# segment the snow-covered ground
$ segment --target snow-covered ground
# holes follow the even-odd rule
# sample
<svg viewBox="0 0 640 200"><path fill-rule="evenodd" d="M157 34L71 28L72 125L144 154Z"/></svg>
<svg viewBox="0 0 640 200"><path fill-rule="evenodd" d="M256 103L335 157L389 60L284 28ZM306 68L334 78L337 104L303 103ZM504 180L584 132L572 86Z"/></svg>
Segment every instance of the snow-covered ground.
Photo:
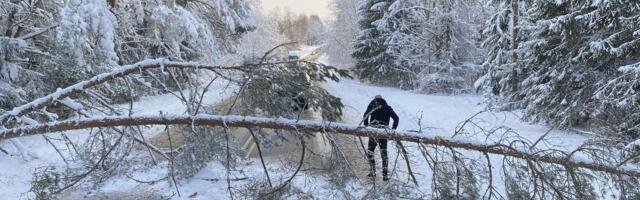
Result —
<svg viewBox="0 0 640 200"><path fill-rule="evenodd" d="M482 97L475 95L444 96L440 95L425 95L392 88L372 86L353 80L343 80L339 82L330 82L323 84L331 93L341 98L345 105L343 121L356 124L360 121L366 106L375 95L382 95L400 117L399 130L418 130L418 119L421 115L421 127L429 127L421 134L451 137L459 124L485 108ZM41 136L19 138L28 148L38 155L37 159L24 161L18 156L0 155L0 181L0 196L7 199L27 199L31 175L36 167L51 165L64 168L64 163ZM179 187L182 197L175 196L175 190L166 180L145 186L154 192L177 199L229 199L227 188L225 167L216 160L190 180L181 181ZM475 117L485 129L504 126L512 128L521 136L530 140L535 140L549 130L547 126L534 125L521 121L518 112L497 112L487 111ZM321 199L345 198L334 187L326 176L308 176L313 170L304 170L293 180L291 184ZM174 97L168 94L159 96L147 97L136 103L137 113L156 113L160 111L168 113L184 113L184 106ZM264 175L259 160L252 158L242 164L231 174L231 178L242 179L230 182L237 189L242 186L264 180ZM428 167L416 146L409 144L407 146L420 187L418 192L426 195L430 194L431 175ZM587 138L582 136L553 129L547 138L554 142L551 145L571 150ZM272 158L267 161L274 185L278 185L290 175L295 169L276 158ZM106 193L139 187L139 183L125 177L115 177L108 181L99 191ZM206 96L206 101L212 103L221 100L229 95L232 90L224 90L226 83L218 81ZM137 179L152 180L165 176L165 166L134 173ZM362 197L372 186L351 181L347 186L354 196ZM392 178L398 181L409 182L403 161L394 167L397 172ZM394 143L389 143L390 169L397 156ZM16 150L6 141L1 141L0 146L14 153ZM501 167L496 166L493 171L494 177L501 177ZM82 130L66 133L81 139ZM491 156L492 163L501 163L501 156ZM469 157L478 157L477 153L466 152ZM504 190L502 184L498 181L498 190ZM470 139L485 139L478 135ZM194 198L188 198L191 194L196 194Z"/></svg>

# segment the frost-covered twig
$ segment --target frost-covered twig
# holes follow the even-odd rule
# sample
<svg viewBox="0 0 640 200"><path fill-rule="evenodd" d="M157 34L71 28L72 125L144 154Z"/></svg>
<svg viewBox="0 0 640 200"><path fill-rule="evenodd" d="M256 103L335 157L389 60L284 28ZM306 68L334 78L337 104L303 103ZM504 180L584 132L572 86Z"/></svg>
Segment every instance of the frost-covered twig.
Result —
<svg viewBox="0 0 640 200"><path fill-rule="evenodd" d="M269 175L268 170L264 161L264 156L263 158L262 152L258 139L255 134L251 128L247 128L251 135L257 148L258 154L260 158L261 163L267 179L269 186L269 187L273 187L272 182Z"/></svg>
<svg viewBox="0 0 640 200"><path fill-rule="evenodd" d="M49 26L42 28L39 29L33 32L23 35L17 38L23 40L27 40L33 37L37 36L46 32L50 30L59 26L60 25L56 23Z"/></svg>
<svg viewBox="0 0 640 200"><path fill-rule="evenodd" d="M45 140L48 144L52 146L57 153L66 165L70 165L69 164L66 157L63 154L60 150L46 135L42 135Z"/></svg>
<svg viewBox="0 0 640 200"><path fill-rule="evenodd" d="M78 176L77 177L74 181L67 185L61 188L54 192L54 194L58 194L71 187L72 187L89 175L99 167L103 162L120 143L124 135L121 135L117 140L114 145L111 146L106 153L103 154L100 158L89 170L82 174Z"/></svg>
<svg viewBox="0 0 640 200"><path fill-rule="evenodd" d="M169 161L170 167L170 172L171 182L172 184L175 188L179 198L181 195L176 179L174 167L175 160L175 156L172 154L170 154L170 163ZM172 152L174 151L172 137L171 139L171 134L167 125L165 128L165 131L167 134L170 150Z"/></svg>
<svg viewBox="0 0 640 200"><path fill-rule="evenodd" d="M403 157L405 161L406 166L409 174L413 182L417 187L418 185L418 183L412 170L411 167L408 154L403 144L398 140L396 140L396 143L400 149Z"/></svg>
<svg viewBox="0 0 640 200"><path fill-rule="evenodd" d="M296 133L300 140L301 146L302 152L301 150L301 155L300 160L297 167L295 172L284 182L281 185L274 189L262 196L268 196L280 190L290 184L290 183L300 171L302 167L304 162L305 156L306 150L305 152L306 146L306 144L304 139L302 135L296 130Z"/></svg>

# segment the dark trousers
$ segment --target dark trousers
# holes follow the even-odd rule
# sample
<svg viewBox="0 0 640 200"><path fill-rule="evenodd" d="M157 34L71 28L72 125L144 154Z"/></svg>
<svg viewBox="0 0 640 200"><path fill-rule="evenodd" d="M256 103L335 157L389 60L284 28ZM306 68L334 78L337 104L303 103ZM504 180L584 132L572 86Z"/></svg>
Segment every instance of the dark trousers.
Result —
<svg viewBox="0 0 640 200"><path fill-rule="evenodd" d="M369 138L368 143L368 149L366 153L367 158L368 158L371 169L372 174L375 174L375 165L374 152L377 145L381 146L380 147L380 152L381 154L383 171L382 172L384 177L386 177L388 173L388 165L387 144L387 139L379 139Z"/></svg>

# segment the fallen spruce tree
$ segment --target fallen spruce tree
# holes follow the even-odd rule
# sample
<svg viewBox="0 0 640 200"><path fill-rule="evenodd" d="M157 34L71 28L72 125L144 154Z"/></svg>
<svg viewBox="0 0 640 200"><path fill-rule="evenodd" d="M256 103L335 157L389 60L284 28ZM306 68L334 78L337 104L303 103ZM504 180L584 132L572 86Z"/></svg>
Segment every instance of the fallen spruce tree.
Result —
<svg viewBox="0 0 640 200"><path fill-rule="evenodd" d="M575 159L569 156L561 157L535 154L524 149L516 149L504 144L486 144L470 141L451 139L445 139L441 137L429 136L412 132L366 127L360 127L356 125L331 122L288 119L281 118L277 119L243 116L227 116L200 114L195 116L183 115L143 115L103 117L48 123L4 130L0 131L0 138L7 139L25 136L54 132L103 127L151 125L180 125L203 126L216 126L230 128L258 128L335 133L384 139L396 140L456 148L519 158L533 161L557 164L565 166L585 168L591 170L636 177L640 177L640 169L611 166L582 159Z"/></svg>

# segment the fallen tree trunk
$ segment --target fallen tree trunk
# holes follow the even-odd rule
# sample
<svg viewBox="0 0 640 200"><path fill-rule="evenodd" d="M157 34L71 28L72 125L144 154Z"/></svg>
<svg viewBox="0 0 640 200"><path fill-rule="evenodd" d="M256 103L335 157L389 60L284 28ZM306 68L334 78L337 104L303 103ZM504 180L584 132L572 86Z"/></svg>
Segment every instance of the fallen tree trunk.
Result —
<svg viewBox="0 0 640 200"><path fill-rule="evenodd" d="M187 68L213 70L241 70L247 66L230 66L228 67L212 65L194 62L175 62L162 59L154 59L152 60L146 60L130 65L122 66L113 71L97 75L88 80L77 83L73 85L57 91L46 96L42 97L23 105L13 108L12 110L0 115L0 124L11 117L18 117L37 110L55 101L68 97L73 94L106 82L138 72L150 69L159 69L163 70L166 68Z"/></svg>
<svg viewBox="0 0 640 200"><path fill-rule="evenodd" d="M249 128L256 127L273 129L324 132L330 132L350 135L372 137L383 139L396 140L434 145L500 155L572 167L578 167L600 172L640 177L640 170L629 167L616 167L612 165L601 164L587 159L576 159L572 157L565 157L549 155L538 155L525 150L515 149L506 145L497 143L493 144L486 144L469 141L453 139L444 139L434 136L426 136L414 132L400 131L367 127L359 127L355 125L323 121L297 120L278 118L278 119L231 115L226 116L200 114L195 116L185 115L143 115L103 117L49 123L2 130L0 132L0 138L7 139L53 132L102 127L123 126L154 125L182 125L205 126L240 127Z"/></svg>

